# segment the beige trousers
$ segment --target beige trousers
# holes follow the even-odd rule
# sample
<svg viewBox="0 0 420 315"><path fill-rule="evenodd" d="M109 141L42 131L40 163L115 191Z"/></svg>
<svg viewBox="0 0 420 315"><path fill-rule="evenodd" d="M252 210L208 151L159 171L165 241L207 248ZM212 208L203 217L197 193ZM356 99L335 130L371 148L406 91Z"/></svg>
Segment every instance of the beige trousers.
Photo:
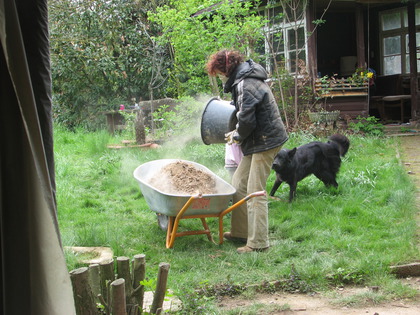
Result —
<svg viewBox="0 0 420 315"><path fill-rule="evenodd" d="M231 235L234 237L247 238L247 246L254 248L264 248L269 247L268 230L268 209L267 196L258 196L250 199L246 202L232 211L231 222ZM249 194L259 191L265 191L267 179L270 173L272 163L276 155L282 146L276 148L243 157L232 179L232 185L236 188L236 192L233 197L234 204Z"/></svg>

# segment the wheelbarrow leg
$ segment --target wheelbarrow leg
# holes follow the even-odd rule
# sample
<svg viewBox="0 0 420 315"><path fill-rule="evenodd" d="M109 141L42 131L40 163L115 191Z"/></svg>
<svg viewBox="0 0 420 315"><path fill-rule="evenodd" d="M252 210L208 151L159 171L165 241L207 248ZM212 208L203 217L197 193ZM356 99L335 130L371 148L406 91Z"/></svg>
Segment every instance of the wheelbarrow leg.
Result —
<svg viewBox="0 0 420 315"><path fill-rule="evenodd" d="M172 248L174 243L176 231L177 230L173 231L174 227L174 225L175 217L170 216L168 222L167 232L166 239L166 248Z"/></svg>
<svg viewBox="0 0 420 315"><path fill-rule="evenodd" d="M206 233L207 237L209 240L210 241L214 243L214 241L209 228L207 223L205 219L206 218L200 218L203 226L205 230L205 235Z"/></svg>
<svg viewBox="0 0 420 315"><path fill-rule="evenodd" d="M166 244L166 248L172 248L176 237L179 222L181 219L183 215L193 201L194 199L199 198L201 197L200 193L199 195L193 196L190 197L183 207L179 212L176 217L170 217L168 227Z"/></svg>

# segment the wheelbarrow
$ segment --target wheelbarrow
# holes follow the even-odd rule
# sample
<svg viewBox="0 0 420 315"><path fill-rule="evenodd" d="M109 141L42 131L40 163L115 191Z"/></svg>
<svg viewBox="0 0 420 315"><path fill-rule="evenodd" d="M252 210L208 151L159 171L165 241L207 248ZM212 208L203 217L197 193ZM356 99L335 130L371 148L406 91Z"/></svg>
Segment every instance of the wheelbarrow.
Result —
<svg viewBox="0 0 420 315"><path fill-rule="evenodd" d="M138 182L142 193L145 199L147 204L152 211L156 212L160 228L167 231L166 238L166 248L172 248L176 238L181 236L205 234L210 241L214 242L211 232L205 218L218 218L219 222L219 244L223 244L223 217L251 198L266 195L265 191L256 192L249 195L232 205L232 199L236 189L204 166L198 163L177 159L161 159L148 162L141 165L134 170L133 175ZM187 163L192 165L196 168L205 172L213 177L216 184L215 189L216 193L212 194L201 194L199 193L191 195L185 194L173 194L165 192L161 189L152 184L152 179L157 176L161 176L162 169L169 164L174 163L179 161ZM204 228L200 230L178 232L179 222L184 219L200 219Z"/></svg>

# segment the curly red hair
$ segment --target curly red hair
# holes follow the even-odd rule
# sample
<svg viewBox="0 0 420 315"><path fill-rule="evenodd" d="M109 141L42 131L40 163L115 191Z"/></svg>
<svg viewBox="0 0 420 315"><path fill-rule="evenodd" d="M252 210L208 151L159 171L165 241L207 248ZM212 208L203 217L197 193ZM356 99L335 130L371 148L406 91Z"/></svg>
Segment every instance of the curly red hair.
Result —
<svg viewBox="0 0 420 315"><path fill-rule="evenodd" d="M223 49L211 55L206 65L207 72L212 76L216 76L218 73L222 73L224 75L228 77L232 74L238 65L244 61L243 55L237 51L231 50Z"/></svg>

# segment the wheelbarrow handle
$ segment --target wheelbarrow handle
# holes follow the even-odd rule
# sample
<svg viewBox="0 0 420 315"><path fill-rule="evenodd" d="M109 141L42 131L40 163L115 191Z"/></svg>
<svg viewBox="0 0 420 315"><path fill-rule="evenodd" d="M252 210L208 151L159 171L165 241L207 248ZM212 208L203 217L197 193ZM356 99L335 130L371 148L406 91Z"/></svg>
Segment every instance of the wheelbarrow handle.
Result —
<svg viewBox="0 0 420 315"><path fill-rule="evenodd" d="M264 196L266 195L266 191L260 191L256 192L249 194L242 199L237 202L219 214L219 217L223 217L224 216L228 213L232 211L236 208L242 204L246 202L253 197Z"/></svg>
<svg viewBox="0 0 420 315"><path fill-rule="evenodd" d="M250 194L245 197L246 200L248 200L254 197L261 196L266 196L266 191L257 191L259 192L255 192Z"/></svg>

